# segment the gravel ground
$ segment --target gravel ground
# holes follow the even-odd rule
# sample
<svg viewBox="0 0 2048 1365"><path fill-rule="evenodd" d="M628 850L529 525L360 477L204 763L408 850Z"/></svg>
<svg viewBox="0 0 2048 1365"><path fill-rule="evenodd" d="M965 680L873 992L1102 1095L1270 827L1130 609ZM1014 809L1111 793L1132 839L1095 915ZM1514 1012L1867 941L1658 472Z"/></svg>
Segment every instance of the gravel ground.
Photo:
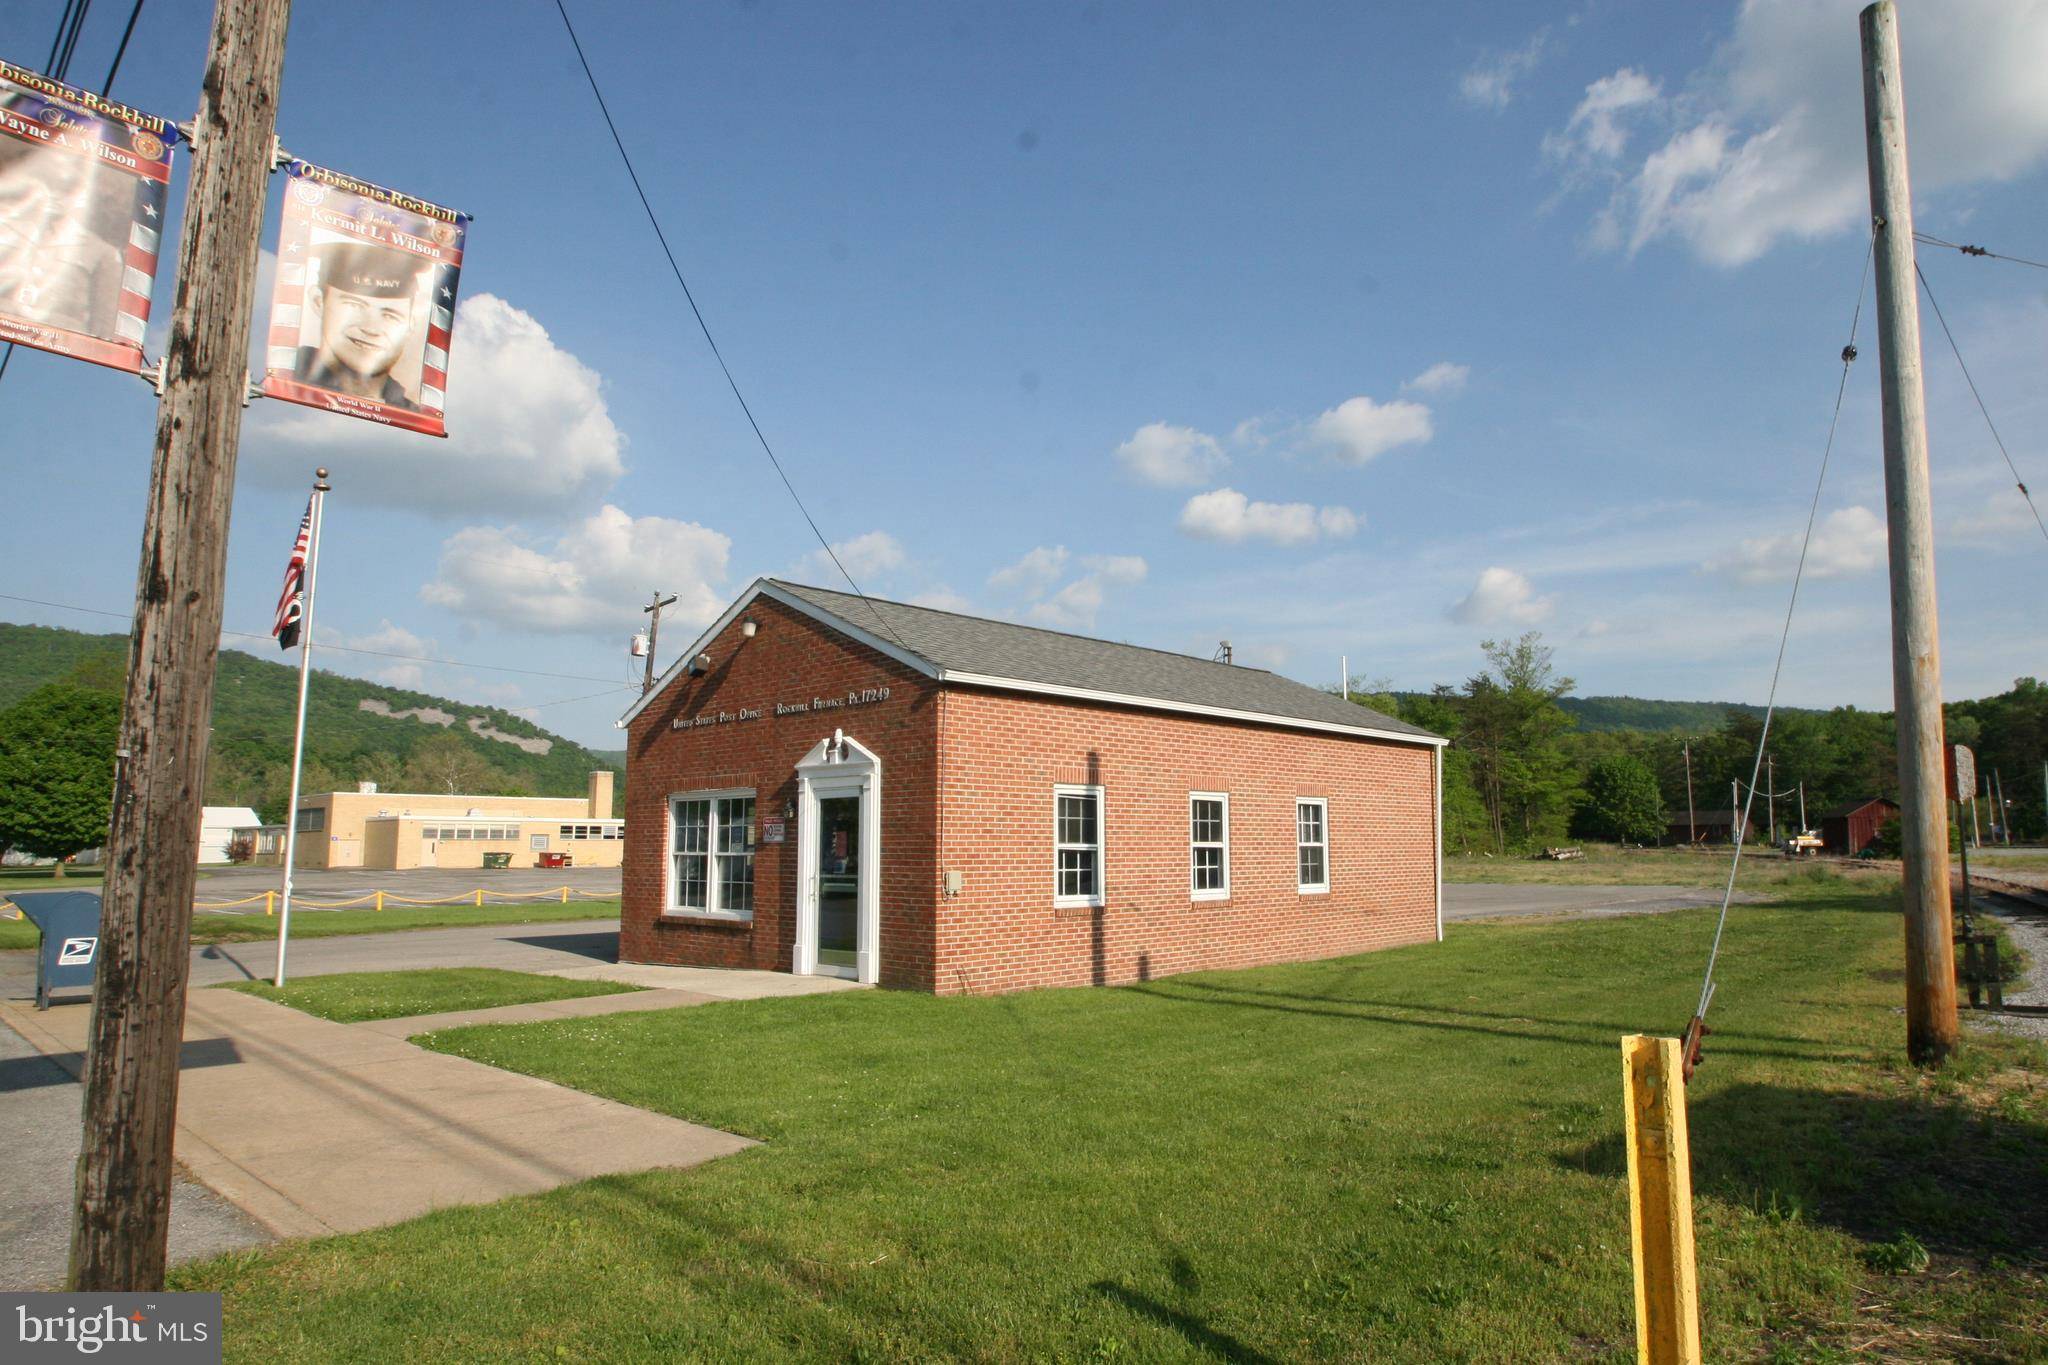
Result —
<svg viewBox="0 0 2048 1365"><path fill-rule="evenodd" d="M1994 912L2013 943L2028 955L2030 964L2026 980L2022 983L2007 984L2003 993L2004 1000L2011 1004L2048 1005L2048 914L2001 907ZM2036 1017L1983 1015L1983 1021L1989 1026L2048 1042L2048 1018Z"/></svg>

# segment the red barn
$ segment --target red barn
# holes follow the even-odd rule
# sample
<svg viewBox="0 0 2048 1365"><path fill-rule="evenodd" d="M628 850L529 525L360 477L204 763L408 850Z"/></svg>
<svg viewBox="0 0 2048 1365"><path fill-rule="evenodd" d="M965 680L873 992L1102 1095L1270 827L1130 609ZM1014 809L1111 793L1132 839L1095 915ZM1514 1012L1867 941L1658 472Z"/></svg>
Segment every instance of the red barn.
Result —
<svg viewBox="0 0 2048 1365"><path fill-rule="evenodd" d="M1440 737L1267 671L767 579L755 582L620 721L629 734L620 958L625 961L790 970L944 993L1127 982L1194 970L1334 956L1440 937Z"/></svg>
<svg viewBox="0 0 2048 1365"><path fill-rule="evenodd" d="M1899 815L1900 806L1880 796L1847 802L1824 811L1819 822L1824 851L1840 856L1855 856L1877 844L1880 826Z"/></svg>

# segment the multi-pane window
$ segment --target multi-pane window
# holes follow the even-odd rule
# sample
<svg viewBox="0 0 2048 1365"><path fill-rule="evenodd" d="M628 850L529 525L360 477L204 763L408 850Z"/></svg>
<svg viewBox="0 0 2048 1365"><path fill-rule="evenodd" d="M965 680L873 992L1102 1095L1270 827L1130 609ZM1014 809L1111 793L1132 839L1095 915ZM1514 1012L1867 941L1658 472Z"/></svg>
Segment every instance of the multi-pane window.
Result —
<svg viewBox="0 0 2048 1365"><path fill-rule="evenodd" d="M678 797L672 800L671 865L671 905L672 909L750 917L753 908L754 798L751 794L727 795Z"/></svg>
<svg viewBox="0 0 2048 1365"><path fill-rule="evenodd" d="M443 841L481 840L494 841L509 841L517 839L519 832L517 827L496 826L422 826L421 837L426 840Z"/></svg>
<svg viewBox="0 0 2048 1365"><path fill-rule="evenodd" d="M1055 787L1055 903L1069 905L1101 905L1103 900L1102 788L1098 787Z"/></svg>
<svg viewBox="0 0 2048 1365"><path fill-rule="evenodd" d="M1190 797L1191 894L1194 899L1222 899L1229 895L1228 824L1228 797L1220 793L1193 793Z"/></svg>
<svg viewBox="0 0 2048 1365"><path fill-rule="evenodd" d="M1299 799L1297 805L1298 885L1302 892L1327 891L1329 886L1328 861L1327 802L1322 799Z"/></svg>
<svg viewBox="0 0 2048 1365"><path fill-rule="evenodd" d="M324 829L326 813L324 808L316 807L300 808L296 814L296 828L298 832L316 832Z"/></svg>
<svg viewBox="0 0 2048 1365"><path fill-rule="evenodd" d="M565 840L623 840L623 821L612 821L603 823L581 824L564 824L559 827L560 837Z"/></svg>
<svg viewBox="0 0 2048 1365"><path fill-rule="evenodd" d="M717 835L718 905L720 909L738 913L751 913L753 906L753 851L754 797L722 798L717 803L718 816Z"/></svg>

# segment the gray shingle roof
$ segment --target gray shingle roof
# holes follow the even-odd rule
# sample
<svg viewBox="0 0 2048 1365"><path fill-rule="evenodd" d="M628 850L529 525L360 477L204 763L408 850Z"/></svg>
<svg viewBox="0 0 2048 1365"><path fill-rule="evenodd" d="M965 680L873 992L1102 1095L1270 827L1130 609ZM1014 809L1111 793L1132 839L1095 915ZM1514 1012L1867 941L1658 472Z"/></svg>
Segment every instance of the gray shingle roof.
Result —
<svg viewBox="0 0 2048 1365"><path fill-rule="evenodd" d="M971 674L1145 699L1171 704L1268 715L1280 719L1375 730L1425 740L1439 739L1428 731L1261 669L1223 664L1187 655L850 594L772 579L774 587L933 664L947 674Z"/></svg>

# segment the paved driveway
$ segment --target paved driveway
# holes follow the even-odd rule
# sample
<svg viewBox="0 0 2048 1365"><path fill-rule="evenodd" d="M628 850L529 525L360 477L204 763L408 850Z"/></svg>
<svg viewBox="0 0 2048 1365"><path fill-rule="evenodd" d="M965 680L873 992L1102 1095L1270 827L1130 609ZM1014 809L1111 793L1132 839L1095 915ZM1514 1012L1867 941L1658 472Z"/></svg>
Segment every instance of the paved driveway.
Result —
<svg viewBox="0 0 2048 1365"><path fill-rule="evenodd" d="M75 1166L82 1137L82 1087L70 1073L44 1056L10 1028L0 1026L0 1150L7 1154L0 1162L0 1290L46 1290L62 1283L68 1252ZM270 1240L270 1234L250 1216L182 1173L173 1183L169 1255L174 1262L204 1257ZM188 1054L185 1065L201 1064L207 1059Z"/></svg>
<svg viewBox="0 0 2048 1365"><path fill-rule="evenodd" d="M1720 904L1721 891L1696 887L1654 886L1542 885L1479 883L1446 884L1443 889L1443 916L1446 922L1489 918L1558 915L1601 917L1662 912ZM1762 898L1752 893L1736 892L1735 903L1753 902Z"/></svg>

